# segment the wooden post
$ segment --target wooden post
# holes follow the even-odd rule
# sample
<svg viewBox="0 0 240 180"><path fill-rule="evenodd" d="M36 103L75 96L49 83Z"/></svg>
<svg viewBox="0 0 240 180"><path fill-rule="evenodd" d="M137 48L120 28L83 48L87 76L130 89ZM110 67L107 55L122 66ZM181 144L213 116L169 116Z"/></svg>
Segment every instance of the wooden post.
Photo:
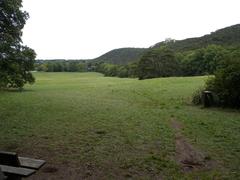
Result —
<svg viewBox="0 0 240 180"><path fill-rule="evenodd" d="M213 104L213 95L211 91L204 91L202 95L202 98L204 107L211 107Z"/></svg>

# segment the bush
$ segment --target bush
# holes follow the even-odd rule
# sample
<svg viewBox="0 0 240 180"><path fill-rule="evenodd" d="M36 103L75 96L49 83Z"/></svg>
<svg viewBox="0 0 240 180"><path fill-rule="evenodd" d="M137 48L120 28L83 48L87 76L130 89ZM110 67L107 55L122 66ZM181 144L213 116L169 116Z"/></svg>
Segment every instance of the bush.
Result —
<svg viewBox="0 0 240 180"><path fill-rule="evenodd" d="M200 88L196 90L193 95L192 99L192 103L196 105L198 105L203 104L202 99L202 93L204 90L204 88Z"/></svg>
<svg viewBox="0 0 240 180"><path fill-rule="evenodd" d="M236 56L231 58L231 57L227 60L222 61L221 65L215 73L215 77L208 80L206 84L207 89L212 91L216 94L219 99L219 104L222 106L240 108L240 59L239 55L237 58Z"/></svg>

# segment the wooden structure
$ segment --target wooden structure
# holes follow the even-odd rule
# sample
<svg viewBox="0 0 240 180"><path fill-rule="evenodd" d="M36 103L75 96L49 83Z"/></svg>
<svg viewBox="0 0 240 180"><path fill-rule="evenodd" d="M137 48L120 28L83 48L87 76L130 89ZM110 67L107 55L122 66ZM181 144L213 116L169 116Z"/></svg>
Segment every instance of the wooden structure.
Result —
<svg viewBox="0 0 240 180"><path fill-rule="evenodd" d="M213 97L213 95L211 91L203 91L202 98L203 103L204 107L211 107L212 106L214 102Z"/></svg>
<svg viewBox="0 0 240 180"><path fill-rule="evenodd" d="M16 154L18 153L10 152L8 152L0 151L0 180L2 180L1 177L1 175L4 180L4 178L7 180L19 180L23 177L28 177L33 174L45 164L45 162L44 160L32 159L33 158L20 157ZM2 172L2 176L1 174Z"/></svg>

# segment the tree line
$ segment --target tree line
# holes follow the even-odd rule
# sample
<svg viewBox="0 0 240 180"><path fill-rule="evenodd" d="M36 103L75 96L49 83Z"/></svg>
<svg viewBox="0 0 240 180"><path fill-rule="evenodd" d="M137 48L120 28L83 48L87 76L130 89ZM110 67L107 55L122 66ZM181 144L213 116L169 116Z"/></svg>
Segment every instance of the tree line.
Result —
<svg viewBox="0 0 240 180"><path fill-rule="evenodd" d="M209 75L213 74L220 65L222 61L226 60L233 56L237 56L240 52L240 48L236 47L228 47L228 48L217 45L209 45L209 46L195 50L184 52L175 52L166 47L151 49L144 54L139 61L125 65L118 65L103 63L95 64L97 72L101 72L106 76L129 77L137 77L140 79L145 79L161 77L180 76L192 76Z"/></svg>
<svg viewBox="0 0 240 180"><path fill-rule="evenodd" d="M104 61L99 62L88 60L37 60L35 64L35 71L54 72L85 72L92 71L99 72L107 76L113 77L128 78L138 78L141 80L145 79L161 77L182 76L194 76L209 75L213 75L214 73L222 63L224 61L233 57L239 56L240 52L240 47L225 47L218 45L208 45L207 47L189 51L183 52L175 52L167 47L163 46L164 47L150 49L144 53L140 60L123 65L106 63Z"/></svg>
<svg viewBox="0 0 240 180"><path fill-rule="evenodd" d="M94 71L94 66L89 62L78 60L37 60L35 64L35 69L36 71L51 72L81 72Z"/></svg>

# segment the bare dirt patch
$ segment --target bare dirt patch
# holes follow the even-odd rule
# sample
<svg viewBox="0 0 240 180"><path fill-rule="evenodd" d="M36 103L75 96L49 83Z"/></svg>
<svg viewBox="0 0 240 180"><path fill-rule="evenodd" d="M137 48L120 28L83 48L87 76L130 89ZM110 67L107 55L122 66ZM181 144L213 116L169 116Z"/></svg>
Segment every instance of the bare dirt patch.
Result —
<svg viewBox="0 0 240 180"><path fill-rule="evenodd" d="M183 125L175 119L173 118L172 117L171 122L172 127L175 131L175 135L176 155L176 160L179 164L184 172L189 172L197 170L207 170L212 169L213 165L214 164L212 160L202 152L191 145L183 135L181 132Z"/></svg>
<svg viewBox="0 0 240 180"><path fill-rule="evenodd" d="M63 164L50 162L43 167L35 174L29 178L27 179L32 180L74 180L85 179L89 180L96 179L106 179L104 172L96 166L89 163L83 163L82 165L70 163L71 162L67 162L61 163Z"/></svg>

